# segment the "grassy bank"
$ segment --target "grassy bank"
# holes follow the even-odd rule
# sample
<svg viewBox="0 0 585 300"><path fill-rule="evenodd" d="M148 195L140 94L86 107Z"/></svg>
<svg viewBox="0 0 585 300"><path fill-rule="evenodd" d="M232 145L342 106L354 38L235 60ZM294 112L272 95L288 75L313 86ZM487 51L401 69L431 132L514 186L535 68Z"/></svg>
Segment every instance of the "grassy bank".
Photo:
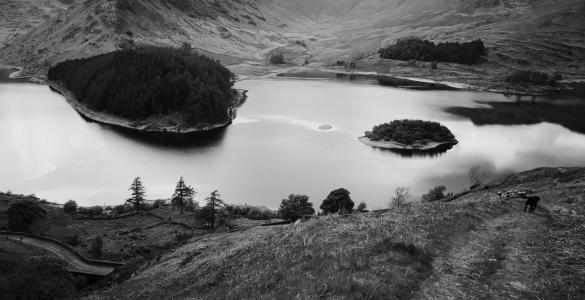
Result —
<svg viewBox="0 0 585 300"><path fill-rule="evenodd" d="M190 239L181 247L141 266L132 279L86 297L90 299L106 299L110 297L156 299L160 298L245 299L302 298L369 299L467 297L554 297L577 298L583 295L585 251L580 245L585 241L585 230L573 225L583 221L582 199L585 194L585 171L581 169L540 169L515 175L490 185L490 189L473 192L451 202L419 203L397 209L346 216L325 216L304 223L266 228L257 227L245 231L212 235ZM520 187L543 197L536 214L522 213L523 202L519 200L504 200L497 196L496 191Z"/></svg>

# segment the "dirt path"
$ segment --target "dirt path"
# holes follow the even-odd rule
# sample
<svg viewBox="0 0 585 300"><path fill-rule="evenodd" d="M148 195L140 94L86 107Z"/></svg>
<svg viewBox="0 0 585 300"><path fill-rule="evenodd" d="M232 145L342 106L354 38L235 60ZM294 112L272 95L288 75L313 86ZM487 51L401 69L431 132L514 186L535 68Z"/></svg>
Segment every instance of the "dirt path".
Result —
<svg viewBox="0 0 585 300"><path fill-rule="evenodd" d="M539 207L536 213L531 214L516 210L487 220L475 230L468 233L458 238L448 252L438 255L433 264L434 274L422 284L418 294L413 298L420 299L522 299L536 297L531 287L538 272L531 262L538 259L539 254L531 245L533 240L538 238L539 229L547 225L550 219L546 208Z"/></svg>

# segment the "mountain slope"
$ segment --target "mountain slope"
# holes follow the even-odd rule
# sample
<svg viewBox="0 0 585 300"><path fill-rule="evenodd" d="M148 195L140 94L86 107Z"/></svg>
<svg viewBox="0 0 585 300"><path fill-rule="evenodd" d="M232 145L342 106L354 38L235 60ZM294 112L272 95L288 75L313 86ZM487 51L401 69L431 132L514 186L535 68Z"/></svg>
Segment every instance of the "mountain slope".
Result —
<svg viewBox="0 0 585 300"><path fill-rule="evenodd" d="M0 51L7 62L26 66L36 74L42 74L48 66L62 60L101 53L134 44L178 45L189 43L195 48L205 50L221 59L265 61L275 49L292 53L291 63L302 64L307 58L320 64L330 64L340 59L367 59L365 67L383 72L389 72L393 69L384 61L377 60L376 50L403 37L414 36L439 41L455 41L482 38L489 51L486 68L522 69L531 68L547 71L560 71L568 75L585 76L585 3L581 0L410 0L202 0L107 0L103 1L77 0L69 9L64 10L65 5L52 9L50 14L22 24L12 31L20 34L10 40L6 48ZM30 3L62 3L55 0L26 0ZM307 41L307 48L293 44L297 40ZM303 59L294 59L295 54Z"/></svg>

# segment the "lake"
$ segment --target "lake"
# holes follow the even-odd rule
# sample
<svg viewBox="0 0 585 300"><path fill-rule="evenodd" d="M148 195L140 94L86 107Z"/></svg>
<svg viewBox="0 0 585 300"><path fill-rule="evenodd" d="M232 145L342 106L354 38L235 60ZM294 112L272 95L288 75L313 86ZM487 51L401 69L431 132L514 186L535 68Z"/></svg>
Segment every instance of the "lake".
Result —
<svg viewBox="0 0 585 300"><path fill-rule="evenodd" d="M83 205L120 205L129 195L128 187L135 176L142 176L149 199L170 198L180 175L197 190L196 199L201 202L216 188L227 203L261 205L276 209L283 198L292 193L309 195L317 208L331 190L341 187L348 188L355 203L365 201L370 209L387 207L395 187L410 187L414 201L435 185L446 185L449 191L457 192L469 186L468 171L472 166L479 165L493 176L543 166L585 166L585 135L572 128L550 122L517 125L512 122L502 126L500 119L476 125L467 117L446 112L453 107L481 112L490 109L490 103L510 104L515 101L500 94L468 91L419 91L379 86L369 82L352 82L340 80L289 78L257 79L238 82L236 87L249 90L247 102L241 106L233 124L223 131L203 141L180 145L159 143L141 139L102 125L86 121L58 95L45 86L7 79L4 69L0 83L0 190L34 195L59 203L72 199ZM460 143L446 152L430 156L407 156L389 151L372 148L359 142L357 138L376 124L404 118L413 118L438 121L450 128ZM520 109L545 105L562 108L568 105L585 106L585 98L573 96L538 97L535 103L520 103ZM329 130L320 130L321 125L331 125Z"/></svg>

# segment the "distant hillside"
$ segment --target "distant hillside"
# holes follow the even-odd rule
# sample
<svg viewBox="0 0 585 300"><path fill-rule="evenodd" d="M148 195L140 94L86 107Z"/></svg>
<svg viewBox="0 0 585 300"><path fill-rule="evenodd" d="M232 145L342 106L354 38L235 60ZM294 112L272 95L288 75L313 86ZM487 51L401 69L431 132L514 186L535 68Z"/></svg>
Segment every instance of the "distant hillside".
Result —
<svg viewBox="0 0 585 300"><path fill-rule="evenodd" d="M514 69L533 68L548 72L561 71L567 74L585 75L585 3L581 0L414 0L215 0L149 0L145 1L117 0L92 1L88 0L66 1L33 0L21 1L9 0L4 14L28 17L9 21L12 27L0 30L5 40L10 38L5 49L0 50L6 61L27 66L37 73L44 73L48 66L65 59L89 56L136 44L179 45L186 42L197 48L215 53L219 59L235 62L245 60L267 60L273 50L292 44L297 40L305 40L307 47L291 48L289 52L319 63L331 64L340 59L361 59L367 57L377 57L377 51L401 38L413 36L434 41L467 41L482 38L488 50L487 61L490 67L503 66ZM374 67L381 63L375 61L367 61ZM71 7L65 11L67 5L62 3L72 3ZM46 13L38 13L44 10L37 7L46 7ZM306 60L292 60L299 64ZM28 14L28 8L37 13Z"/></svg>

